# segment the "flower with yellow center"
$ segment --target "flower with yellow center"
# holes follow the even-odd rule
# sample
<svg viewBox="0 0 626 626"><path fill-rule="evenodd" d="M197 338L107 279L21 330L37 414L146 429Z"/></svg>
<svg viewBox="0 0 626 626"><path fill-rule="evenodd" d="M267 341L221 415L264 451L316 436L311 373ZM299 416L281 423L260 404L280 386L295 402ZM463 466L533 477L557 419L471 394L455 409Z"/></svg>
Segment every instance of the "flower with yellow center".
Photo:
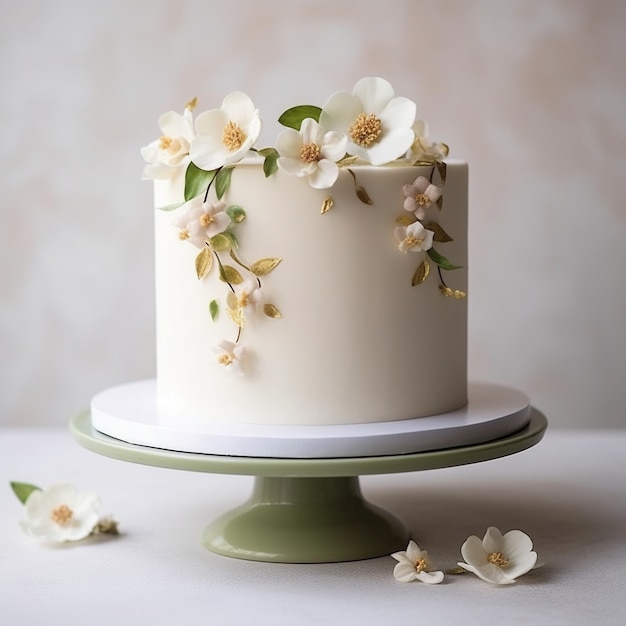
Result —
<svg viewBox="0 0 626 626"><path fill-rule="evenodd" d="M404 209L414 213L418 219L423 219L425 215L425 210L434 206L442 194L442 189L430 182L429 179L423 176L418 176L414 182L403 186L403 193L405 196Z"/></svg>
<svg viewBox="0 0 626 626"><path fill-rule="evenodd" d="M400 226L395 229L394 233L398 242L399 249L404 253L426 251L432 248L434 235L433 231L426 229L419 221L407 226Z"/></svg>
<svg viewBox="0 0 626 626"><path fill-rule="evenodd" d="M399 562L394 566L394 578L400 582L411 582L417 580L430 584L436 584L443 581L444 575L442 571L430 571L430 561L427 551L423 551L415 542L411 540L408 545L406 551L397 552L391 555L395 559Z"/></svg>
<svg viewBox="0 0 626 626"><path fill-rule="evenodd" d="M244 321L248 318L254 316L262 309L263 305L264 295L256 280L245 280L240 284L235 286L233 291L229 292L227 296L227 304L230 309L238 315L234 318Z"/></svg>
<svg viewBox="0 0 626 626"><path fill-rule="evenodd" d="M514 583L516 578L526 573L535 567L537 562L537 553L533 551L533 545L529 536L519 530L511 530L503 535L496 527L489 527L482 541L476 536L470 536L464 543L461 549L461 553L465 561L457 563L461 568L473 573L487 582L500 585Z"/></svg>
<svg viewBox="0 0 626 626"><path fill-rule="evenodd" d="M356 156L373 165L382 165L405 155L416 137L412 127L415 120L416 110L415 104L407 98L395 96L392 86L385 79L374 77L360 79L351 93L339 92L332 95L322 109L319 122L324 128L345 134L348 138L347 153Z"/></svg>
<svg viewBox="0 0 626 626"><path fill-rule="evenodd" d="M243 373L243 360L246 352L245 347L238 343L234 343L229 341L222 340L215 349L218 364L224 367L229 371L241 374Z"/></svg>
<svg viewBox="0 0 626 626"><path fill-rule="evenodd" d="M90 535L99 522L98 510L100 503L99 497L95 493L79 492L73 485L65 484L51 486L45 490L36 490L31 493L25 503L26 519L20 522L22 529L31 536L49 541L60 542L80 540Z"/></svg>
<svg viewBox="0 0 626 626"><path fill-rule="evenodd" d="M289 174L299 178L307 178L310 186L317 189L324 189L332 187L338 177L339 169L336 163L346 155L347 136L333 131L328 132L312 118L306 118L302 122L299 132L291 128L285 128L278 137L276 146L279 156L277 163L280 168Z"/></svg>
<svg viewBox="0 0 626 626"><path fill-rule="evenodd" d="M195 125L196 134L191 143L190 154L191 161L199 168L207 171L211 171L226 165L239 162L253 146L261 132L261 122L258 111L249 97L241 92L234 92L225 97L220 108L207 111L202 113L196 118Z"/></svg>
<svg viewBox="0 0 626 626"><path fill-rule="evenodd" d="M203 194L192 199L177 210L174 224L179 230L178 236L181 241L187 241L201 250L211 238L225 231L231 223L231 219L225 211L226 204L220 201L216 202L204 201Z"/></svg>

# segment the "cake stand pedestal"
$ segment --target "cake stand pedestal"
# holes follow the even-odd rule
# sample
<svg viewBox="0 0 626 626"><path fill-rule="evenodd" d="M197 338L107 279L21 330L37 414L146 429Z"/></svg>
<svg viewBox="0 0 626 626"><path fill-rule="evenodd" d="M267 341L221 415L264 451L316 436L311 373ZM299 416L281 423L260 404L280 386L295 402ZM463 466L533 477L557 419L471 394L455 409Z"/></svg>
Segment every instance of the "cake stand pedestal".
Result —
<svg viewBox="0 0 626 626"><path fill-rule="evenodd" d="M290 563L339 562L379 557L405 548L410 536L407 526L392 513L365 500L361 493L358 476L428 470L486 461L517 453L533 446L541 440L547 427L546 416L531 407L528 424L514 433L492 441L447 449L406 454L345 458L299 459L224 456L171 451L128 443L103 434L93 428L88 410L72 419L70 429L79 443L89 450L115 459L173 469L214 473L256 476L252 495L247 502L210 523L203 533L202 542L207 549L220 554L241 559Z"/></svg>

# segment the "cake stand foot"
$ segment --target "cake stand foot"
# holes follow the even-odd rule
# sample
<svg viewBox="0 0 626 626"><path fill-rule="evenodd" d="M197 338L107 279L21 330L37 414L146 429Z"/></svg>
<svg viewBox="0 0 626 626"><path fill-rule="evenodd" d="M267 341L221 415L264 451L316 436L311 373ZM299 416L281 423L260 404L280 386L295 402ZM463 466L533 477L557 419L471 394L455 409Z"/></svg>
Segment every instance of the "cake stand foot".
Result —
<svg viewBox="0 0 626 626"><path fill-rule="evenodd" d="M303 477L256 477L252 495L246 503L223 515L208 526L202 535L202 543L209 550L222 555L247 560L288 563L323 563L359 560L386 555L406 548L409 538L409 530L402 521L385 509L367 502L362 496L358 478L352 477L313 478Z"/></svg>

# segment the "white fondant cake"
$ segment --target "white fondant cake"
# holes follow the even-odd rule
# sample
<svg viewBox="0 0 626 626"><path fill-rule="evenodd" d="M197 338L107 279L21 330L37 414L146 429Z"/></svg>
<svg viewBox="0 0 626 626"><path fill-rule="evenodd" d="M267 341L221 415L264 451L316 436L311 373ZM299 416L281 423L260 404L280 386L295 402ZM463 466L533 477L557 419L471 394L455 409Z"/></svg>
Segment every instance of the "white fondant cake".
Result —
<svg viewBox="0 0 626 626"><path fill-rule="evenodd" d="M160 119L163 136L144 150L147 177L155 179L155 199L156 213L157 403L161 423L191 426L211 422L273 424L353 424L402 420L455 411L467 403L466 347L467 343L467 165L459 161L443 161L448 149L427 139L424 122L415 122L415 104L395 95L386 81L365 78L350 93L332 95L325 107L294 107L280 119L286 126L275 147L251 153L261 127L258 113L245 94L230 94L220 108L192 118L193 101L182 116L171 112Z"/></svg>

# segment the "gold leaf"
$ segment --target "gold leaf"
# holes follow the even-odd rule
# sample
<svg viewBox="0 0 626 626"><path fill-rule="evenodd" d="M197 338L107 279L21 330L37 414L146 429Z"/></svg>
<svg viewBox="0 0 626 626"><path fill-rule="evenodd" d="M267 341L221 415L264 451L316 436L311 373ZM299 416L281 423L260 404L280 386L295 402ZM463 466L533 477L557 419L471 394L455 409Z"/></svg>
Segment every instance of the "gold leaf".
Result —
<svg viewBox="0 0 626 626"><path fill-rule="evenodd" d="M459 300L460 300L466 297L466 293L460 290L455 290L454 289L453 294L454 299Z"/></svg>
<svg viewBox="0 0 626 626"><path fill-rule="evenodd" d="M217 251L224 251L230 249L232 246L232 241L225 233L221 233L211 237L210 242L211 246Z"/></svg>
<svg viewBox="0 0 626 626"><path fill-rule="evenodd" d="M212 267L213 263L213 256L211 251L206 247L196 256L195 262L195 266L197 277L200 280L204 278L210 271Z"/></svg>
<svg viewBox="0 0 626 626"><path fill-rule="evenodd" d="M430 266L427 260L425 258L420 264L414 274L412 278L411 285L414 286L418 285L424 282L427 278L429 274L430 270Z"/></svg>
<svg viewBox="0 0 626 626"><path fill-rule="evenodd" d="M321 208L321 214L324 214L332 208L334 204L334 202L333 198L329 196L323 202Z"/></svg>
<svg viewBox="0 0 626 626"><path fill-rule="evenodd" d="M436 201L436 205L439 211L440 210L443 208L443 195L441 195Z"/></svg>
<svg viewBox="0 0 626 626"><path fill-rule="evenodd" d="M243 263L239 257L236 254L232 248L231 249L229 253L232 259L239 265L245 269L249 271L251 271L249 267Z"/></svg>
<svg viewBox="0 0 626 626"><path fill-rule="evenodd" d="M444 184L446 180L447 170L447 166L445 162L441 161L436 161L436 165L439 175L441 179L441 183Z"/></svg>
<svg viewBox="0 0 626 626"><path fill-rule="evenodd" d="M444 243L454 241L437 222L431 221L425 224L424 223L425 228L434 232L434 241Z"/></svg>
<svg viewBox="0 0 626 626"><path fill-rule="evenodd" d="M235 308L228 308L227 313L228 317L240 328L246 325L246 319L242 308L239 307Z"/></svg>
<svg viewBox="0 0 626 626"><path fill-rule="evenodd" d="M237 269L231 266L225 265L220 265L220 279L224 282L231 284L240 284L243 282L243 278Z"/></svg>
<svg viewBox="0 0 626 626"><path fill-rule="evenodd" d="M408 226L416 222L417 220L413 214L408 214L399 216L395 219L395 223L401 226Z"/></svg>
<svg viewBox="0 0 626 626"><path fill-rule="evenodd" d="M263 310L265 315L270 318L277 319L282 318L282 315L275 305L269 303L264 305Z"/></svg>
<svg viewBox="0 0 626 626"><path fill-rule="evenodd" d="M193 111L196 107L198 103L198 99L199 98L195 97L193 99L188 102L184 107L190 111Z"/></svg>
<svg viewBox="0 0 626 626"><path fill-rule="evenodd" d="M282 260L281 258L263 258L251 264L250 269L255 276L262 276L267 274L274 270L277 266Z"/></svg>
<svg viewBox="0 0 626 626"><path fill-rule="evenodd" d="M453 297L453 291L448 287L444 285L439 285L439 288L442 294L447 297Z"/></svg>
<svg viewBox="0 0 626 626"><path fill-rule="evenodd" d="M357 186L355 190L357 196L359 200L365 204L369 205L373 205L374 204L364 188L361 186Z"/></svg>

